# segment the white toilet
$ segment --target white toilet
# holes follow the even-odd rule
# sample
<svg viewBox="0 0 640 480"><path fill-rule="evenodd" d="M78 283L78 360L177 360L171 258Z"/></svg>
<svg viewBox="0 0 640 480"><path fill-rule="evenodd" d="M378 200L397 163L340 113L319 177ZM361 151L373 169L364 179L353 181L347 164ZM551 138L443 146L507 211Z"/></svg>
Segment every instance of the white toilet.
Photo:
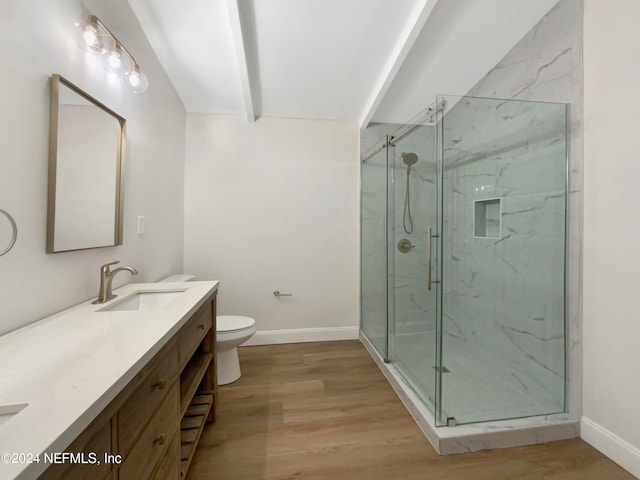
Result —
<svg viewBox="0 0 640 480"><path fill-rule="evenodd" d="M249 339L256 331L255 320L249 317L232 315L219 315L216 319L216 359L217 381L218 385L223 385L231 383L239 379L241 375L237 347ZM195 280L195 276L191 275L171 275L159 281L162 282L185 282Z"/></svg>
<svg viewBox="0 0 640 480"><path fill-rule="evenodd" d="M224 385L236 381L241 375L237 347L249 339L256 332L255 321L253 318L243 316L227 315L217 315L216 329L217 337L216 345L217 351L216 355L217 363L217 381L219 385Z"/></svg>

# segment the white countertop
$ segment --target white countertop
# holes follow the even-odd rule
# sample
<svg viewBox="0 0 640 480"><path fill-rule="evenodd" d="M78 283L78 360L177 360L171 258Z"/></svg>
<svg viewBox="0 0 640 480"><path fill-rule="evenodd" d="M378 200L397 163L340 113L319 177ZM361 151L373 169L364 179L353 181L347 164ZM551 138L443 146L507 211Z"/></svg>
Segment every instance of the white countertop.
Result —
<svg viewBox="0 0 640 480"><path fill-rule="evenodd" d="M31 454L63 452L73 441L177 332L191 316L218 287L218 281L201 282L130 284L115 291L117 298L99 306L86 302L0 337L0 406L15 404L29 404L24 409L0 425L0 453ZM154 310L96 312L138 291L163 291L167 290L185 290L183 294L163 308ZM17 479L34 479L51 465L42 463L6 463L6 459L0 458L0 478L4 480Z"/></svg>

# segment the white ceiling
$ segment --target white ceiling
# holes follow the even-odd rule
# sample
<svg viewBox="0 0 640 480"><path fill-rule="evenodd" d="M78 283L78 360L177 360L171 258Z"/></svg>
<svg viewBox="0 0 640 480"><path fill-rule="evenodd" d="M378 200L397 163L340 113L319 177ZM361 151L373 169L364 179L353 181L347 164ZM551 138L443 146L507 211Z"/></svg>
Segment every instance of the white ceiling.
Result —
<svg viewBox="0 0 640 480"><path fill-rule="evenodd" d="M178 2L163 0L128 0L159 59L181 98L188 112L241 114L250 119L261 116L368 121L405 121L432 102L436 93L463 94L504 56L504 55L558 0L366 0L182 0Z"/></svg>

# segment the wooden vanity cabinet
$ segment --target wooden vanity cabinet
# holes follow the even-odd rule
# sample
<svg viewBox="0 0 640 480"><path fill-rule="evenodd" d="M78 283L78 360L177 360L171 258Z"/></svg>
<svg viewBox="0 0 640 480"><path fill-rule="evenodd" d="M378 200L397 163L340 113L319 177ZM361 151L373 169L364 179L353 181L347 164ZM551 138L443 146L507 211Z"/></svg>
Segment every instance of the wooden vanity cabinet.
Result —
<svg viewBox="0 0 640 480"><path fill-rule="evenodd" d="M215 419L216 384L215 345L216 294L214 293L191 317L180 330L122 391L114 400L71 445L66 451L76 455L80 453L91 463L61 463L52 465L38 478L45 480L178 480L185 477L205 423Z"/></svg>
<svg viewBox="0 0 640 480"><path fill-rule="evenodd" d="M180 423L180 475L184 478L194 455L196 447L206 423L215 420L215 409L217 390L215 357L216 337L216 296L210 302L206 302L192 317L184 326L178 339L179 355L181 370L179 383L180 387L179 419Z"/></svg>
<svg viewBox="0 0 640 480"><path fill-rule="evenodd" d="M102 462L98 465L90 463L81 464L69 463L57 463L50 467L40 478L50 480L81 480L90 479L103 480L112 479L112 466L103 462L103 452L111 454L112 450L111 434L112 430L111 419L103 419L105 421L96 421L79 436L70 446L66 451L81 455L85 458L89 459L92 453L96 454L100 457L96 460Z"/></svg>

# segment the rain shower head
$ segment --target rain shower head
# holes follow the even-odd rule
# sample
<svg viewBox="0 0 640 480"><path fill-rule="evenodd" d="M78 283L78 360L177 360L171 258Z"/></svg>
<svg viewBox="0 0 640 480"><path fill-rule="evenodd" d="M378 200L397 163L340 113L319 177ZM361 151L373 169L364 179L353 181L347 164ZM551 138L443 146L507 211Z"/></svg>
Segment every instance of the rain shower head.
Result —
<svg viewBox="0 0 640 480"><path fill-rule="evenodd" d="M403 152L402 154L401 152L401 157L404 163L409 166L413 165L418 162L418 157L416 153L408 152Z"/></svg>

